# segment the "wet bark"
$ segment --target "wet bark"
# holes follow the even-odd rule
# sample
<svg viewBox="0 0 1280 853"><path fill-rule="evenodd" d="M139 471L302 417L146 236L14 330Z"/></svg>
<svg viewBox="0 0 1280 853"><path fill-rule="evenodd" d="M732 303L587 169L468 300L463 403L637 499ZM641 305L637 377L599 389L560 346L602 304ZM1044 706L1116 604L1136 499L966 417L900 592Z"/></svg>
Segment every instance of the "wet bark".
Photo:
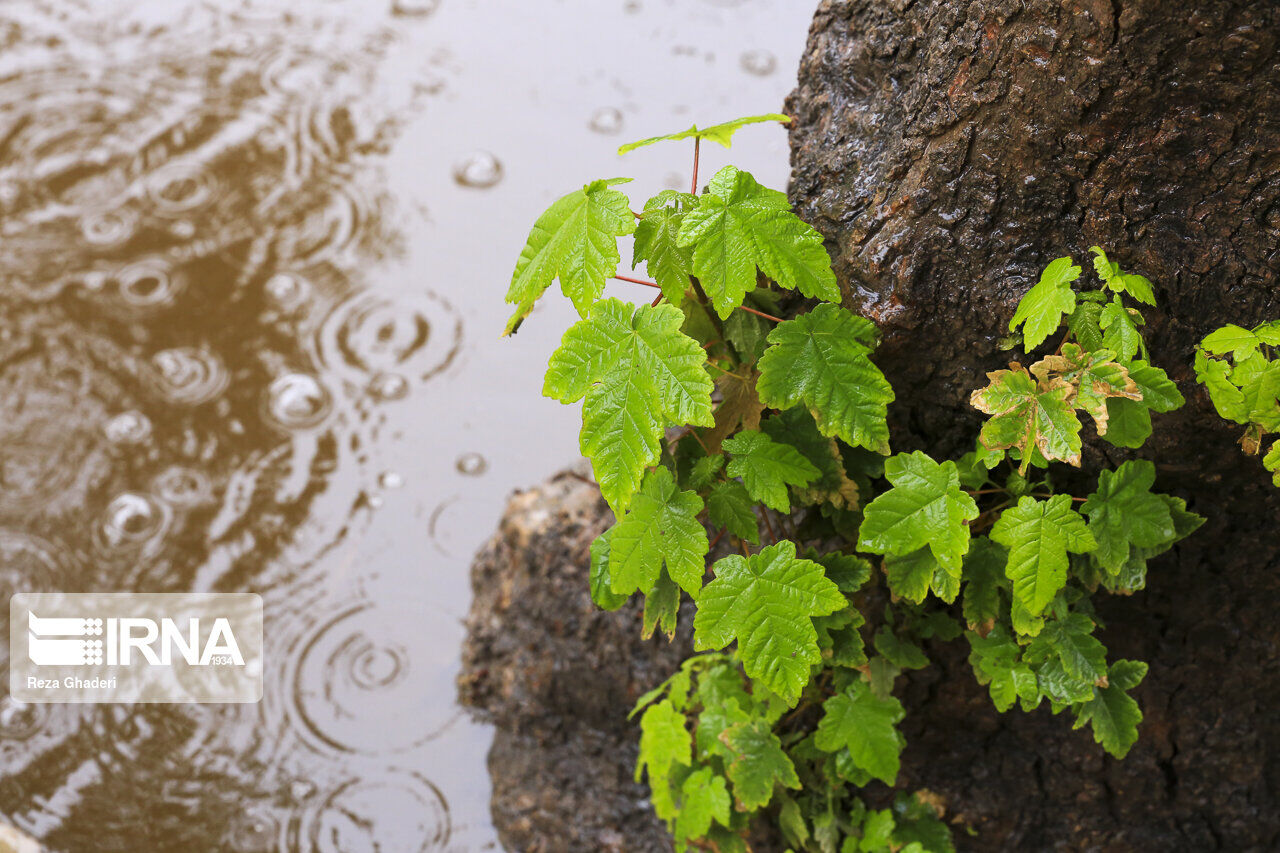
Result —
<svg viewBox="0 0 1280 853"><path fill-rule="evenodd" d="M877 320L886 335L878 359L899 395L891 413L896 449L926 448L936 454L957 454L971 447L980 421L966 399L1007 357L996 347L1017 302L1049 260L1068 253L1083 261L1091 244L1107 247L1114 261L1155 281L1159 309L1147 311L1152 358L1178 382L1189 404L1177 413L1156 416L1156 435L1138 455L1156 460L1163 489L1182 495L1209 521L1193 538L1153 563L1144 593L1102 603L1111 654L1150 661L1152 671L1138 692L1146 716L1140 741L1124 762L1107 758L1086 733L1047 713L997 715L973 680L961 649L933 650L943 665L910 681L903 785L933 788L981 834L960 844L976 849L1274 849L1280 842L1280 673L1275 654L1280 644L1280 495L1235 442L1239 430L1216 417L1189 369L1193 345L1226 321L1247 325L1280 316L1280 8L1275 2L1172 2L1168 0L827 0L819 8L788 110L792 115L793 203L827 238L849 306ZM1086 467L1120 462L1127 454L1092 440L1086 449Z"/></svg>

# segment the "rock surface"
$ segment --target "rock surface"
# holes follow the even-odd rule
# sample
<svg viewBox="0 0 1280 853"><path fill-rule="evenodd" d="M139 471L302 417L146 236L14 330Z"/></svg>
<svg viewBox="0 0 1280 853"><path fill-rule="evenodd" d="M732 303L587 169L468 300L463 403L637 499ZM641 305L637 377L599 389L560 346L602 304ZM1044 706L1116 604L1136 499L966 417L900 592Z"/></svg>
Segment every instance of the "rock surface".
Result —
<svg viewBox="0 0 1280 853"><path fill-rule="evenodd" d="M690 614L682 614L682 628L675 641L640 639L640 608L636 600L614 613L600 611L588 597L589 544L613 519L597 488L566 472L540 487L513 495L496 536L479 552L471 572L474 594L460 681L460 698L494 724L496 731L488 762L493 783L492 816L503 844L512 851L670 851L669 837L649 805L647 787L632 780L639 728L625 717L638 697L667 677L690 652Z"/></svg>

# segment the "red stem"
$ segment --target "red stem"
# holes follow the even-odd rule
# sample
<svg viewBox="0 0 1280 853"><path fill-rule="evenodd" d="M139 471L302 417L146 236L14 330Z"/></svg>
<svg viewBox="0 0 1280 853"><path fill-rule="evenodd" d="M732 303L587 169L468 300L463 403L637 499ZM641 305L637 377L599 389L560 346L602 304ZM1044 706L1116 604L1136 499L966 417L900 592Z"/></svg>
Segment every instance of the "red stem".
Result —
<svg viewBox="0 0 1280 853"><path fill-rule="evenodd" d="M737 308L760 317L779 323L783 322L783 319L754 309L744 305L739 305Z"/></svg>
<svg viewBox="0 0 1280 853"><path fill-rule="evenodd" d="M697 195L698 191L699 157L700 151L700 138L695 136L691 194Z"/></svg>
<svg viewBox="0 0 1280 853"><path fill-rule="evenodd" d="M660 285L650 281L634 278L619 274L615 274L613 278L624 281L654 288L660 288Z"/></svg>

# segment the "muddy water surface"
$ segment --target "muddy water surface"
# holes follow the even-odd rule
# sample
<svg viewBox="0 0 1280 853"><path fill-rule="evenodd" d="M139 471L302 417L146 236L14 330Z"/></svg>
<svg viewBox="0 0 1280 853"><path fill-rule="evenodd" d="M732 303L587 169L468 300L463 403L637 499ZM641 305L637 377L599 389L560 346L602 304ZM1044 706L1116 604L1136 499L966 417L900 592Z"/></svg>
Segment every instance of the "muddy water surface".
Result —
<svg viewBox="0 0 1280 853"><path fill-rule="evenodd" d="M0 584L4 591L256 591L265 599L266 693L260 705L26 705L0 698L0 816L59 851L489 850L487 732L456 709L453 689L471 554L491 530L509 489L534 482L576 458L576 412L537 396L545 360L572 316L566 303L547 300L513 340L496 338L507 313L500 300L530 221L552 198L594 177L635 174L639 194L689 183L688 151L654 147L622 161L612 152L626 139L778 107L789 87L812 9L791 0L575 0L497 3L456 0L212 3L187 0L7 0L0 10ZM785 135L775 127L745 131L733 159L776 186L786 181ZM727 162L718 148L703 153L706 170Z"/></svg>

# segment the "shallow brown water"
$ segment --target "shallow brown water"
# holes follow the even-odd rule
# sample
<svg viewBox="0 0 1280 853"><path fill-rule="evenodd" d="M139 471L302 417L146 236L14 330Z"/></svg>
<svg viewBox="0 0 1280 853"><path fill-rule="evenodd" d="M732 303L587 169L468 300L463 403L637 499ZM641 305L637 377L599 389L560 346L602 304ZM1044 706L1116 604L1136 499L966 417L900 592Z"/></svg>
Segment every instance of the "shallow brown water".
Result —
<svg viewBox="0 0 1280 853"><path fill-rule="evenodd" d="M260 705L24 705L0 698L0 816L59 851L483 850L495 843L487 819L486 730L458 711L453 696L470 555L493 527L507 491L541 478L576 458L576 412L538 397L541 369L572 314L562 301L538 310L514 340L496 339L507 312L500 299L530 220L551 198L595 176L636 174L640 192L688 183L687 151L650 149L619 162L615 145L629 138L778 107L790 85L811 9L792 0L486 3L459 0L203 3L192 0L7 0L0 10L0 579L4 591L256 591L265 599L266 691ZM785 135L772 128L746 131L733 159L776 186L786 179ZM704 154L707 169L727 161L718 149Z"/></svg>

